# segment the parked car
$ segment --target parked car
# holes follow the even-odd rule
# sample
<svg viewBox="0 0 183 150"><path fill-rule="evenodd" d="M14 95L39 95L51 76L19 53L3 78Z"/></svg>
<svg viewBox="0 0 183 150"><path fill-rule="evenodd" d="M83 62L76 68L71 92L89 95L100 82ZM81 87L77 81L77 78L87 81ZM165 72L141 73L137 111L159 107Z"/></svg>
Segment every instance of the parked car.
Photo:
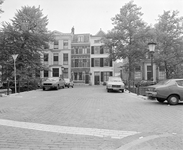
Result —
<svg viewBox="0 0 183 150"><path fill-rule="evenodd" d="M158 102L162 103L167 100L168 103L172 105L175 105L179 103L179 101L183 101L183 79L168 79L170 80L165 80L158 83L156 85L148 86L146 93L146 95L149 97L147 98L153 99L151 98L157 99Z"/></svg>
<svg viewBox="0 0 183 150"><path fill-rule="evenodd" d="M67 88L72 87L73 89L74 85L74 84L72 80L68 78L63 79L65 80L65 87L69 87Z"/></svg>
<svg viewBox="0 0 183 150"><path fill-rule="evenodd" d="M125 87L125 86L121 78L119 77L111 76L113 77L109 77L107 83L106 81L106 86L107 92L109 92L113 90L117 91L121 91L123 94Z"/></svg>
<svg viewBox="0 0 183 150"><path fill-rule="evenodd" d="M65 82L63 78L55 77L49 77L51 78L47 78L47 80L42 83L42 88L43 90L50 89L56 89L57 90L62 87L63 89L65 86Z"/></svg>

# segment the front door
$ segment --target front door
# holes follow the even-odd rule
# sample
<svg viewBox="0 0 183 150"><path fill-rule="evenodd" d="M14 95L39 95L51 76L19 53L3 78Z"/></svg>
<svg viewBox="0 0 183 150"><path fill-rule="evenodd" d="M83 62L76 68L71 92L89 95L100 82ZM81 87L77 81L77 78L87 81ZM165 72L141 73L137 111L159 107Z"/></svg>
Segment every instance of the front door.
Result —
<svg viewBox="0 0 183 150"><path fill-rule="evenodd" d="M94 75L94 84L96 85L100 85L100 73L99 72L95 72Z"/></svg>
<svg viewBox="0 0 183 150"><path fill-rule="evenodd" d="M86 74L85 77L85 84L89 84L89 74Z"/></svg>
<svg viewBox="0 0 183 150"><path fill-rule="evenodd" d="M152 72L151 68L153 68L151 66L147 66L147 80L152 80L153 76L152 78Z"/></svg>

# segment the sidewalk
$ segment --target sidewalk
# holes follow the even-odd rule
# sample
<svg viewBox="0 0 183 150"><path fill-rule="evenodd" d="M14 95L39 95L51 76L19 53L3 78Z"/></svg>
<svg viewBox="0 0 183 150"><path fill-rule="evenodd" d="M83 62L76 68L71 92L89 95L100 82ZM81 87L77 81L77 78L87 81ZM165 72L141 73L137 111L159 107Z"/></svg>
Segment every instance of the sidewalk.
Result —
<svg viewBox="0 0 183 150"><path fill-rule="evenodd" d="M156 135L152 135L145 137L140 137L140 138L129 143L124 145L117 149L115 150L182 150L183 148L183 135L178 135L174 133L170 134L166 133L168 134Z"/></svg>

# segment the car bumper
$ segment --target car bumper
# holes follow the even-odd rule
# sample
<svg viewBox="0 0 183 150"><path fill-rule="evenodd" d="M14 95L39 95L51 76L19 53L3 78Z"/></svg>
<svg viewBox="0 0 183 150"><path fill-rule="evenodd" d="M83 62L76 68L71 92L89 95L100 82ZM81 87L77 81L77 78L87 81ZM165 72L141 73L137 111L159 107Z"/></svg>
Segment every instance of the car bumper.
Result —
<svg viewBox="0 0 183 150"><path fill-rule="evenodd" d="M157 92L147 91L146 90L146 95L149 99L153 99L157 97Z"/></svg>
<svg viewBox="0 0 183 150"><path fill-rule="evenodd" d="M124 87L107 87L107 89L112 90L124 90Z"/></svg>
<svg viewBox="0 0 183 150"><path fill-rule="evenodd" d="M57 86L55 85L44 85L41 87L48 89L55 88Z"/></svg>

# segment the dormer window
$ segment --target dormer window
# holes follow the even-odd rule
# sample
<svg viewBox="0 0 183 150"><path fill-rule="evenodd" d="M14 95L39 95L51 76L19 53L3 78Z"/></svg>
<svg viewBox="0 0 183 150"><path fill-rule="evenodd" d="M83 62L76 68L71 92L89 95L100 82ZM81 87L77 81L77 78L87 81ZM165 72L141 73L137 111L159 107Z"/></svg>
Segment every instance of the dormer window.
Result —
<svg viewBox="0 0 183 150"><path fill-rule="evenodd" d="M78 36L78 42L84 42L84 36Z"/></svg>

